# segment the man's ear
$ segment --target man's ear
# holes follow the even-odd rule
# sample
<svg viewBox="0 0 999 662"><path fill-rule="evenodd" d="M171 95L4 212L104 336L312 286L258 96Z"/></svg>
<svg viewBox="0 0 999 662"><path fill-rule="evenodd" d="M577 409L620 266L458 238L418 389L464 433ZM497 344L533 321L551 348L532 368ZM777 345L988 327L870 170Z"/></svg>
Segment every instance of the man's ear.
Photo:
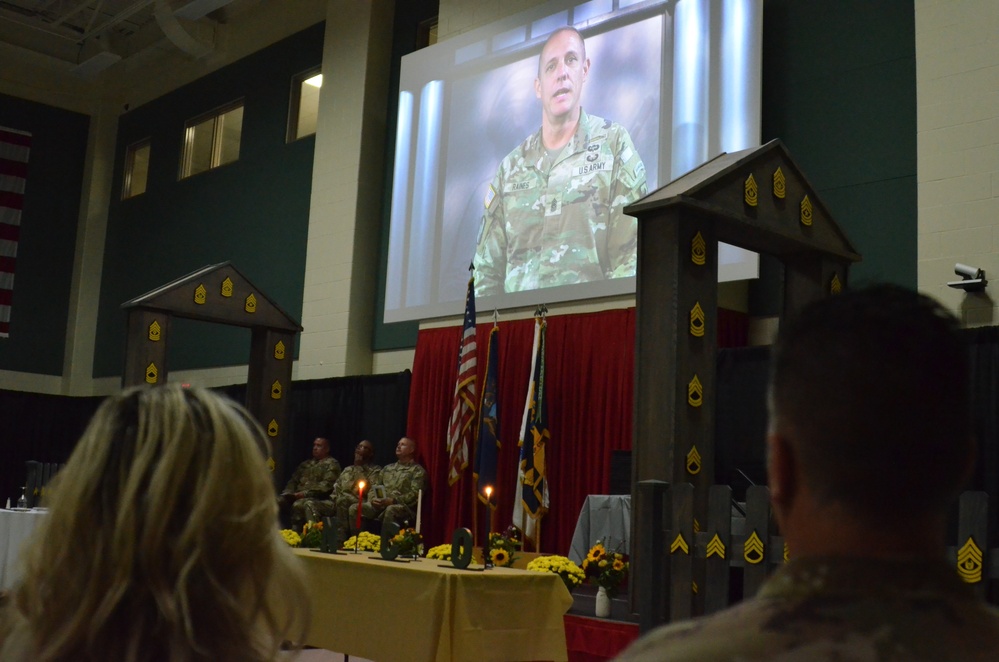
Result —
<svg viewBox="0 0 999 662"><path fill-rule="evenodd" d="M779 514L789 508L798 492L798 481L797 460L793 448L787 438L775 431L770 431L767 436L767 462L768 484L772 501Z"/></svg>
<svg viewBox="0 0 999 662"><path fill-rule="evenodd" d="M540 79L536 78L534 82L534 89L536 94L536 98L541 99L541 88Z"/></svg>
<svg viewBox="0 0 999 662"><path fill-rule="evenodd" d="M590 59L586 58L583 63L582 72L582 82L587 82L588 73L590 66Z"/></svg>

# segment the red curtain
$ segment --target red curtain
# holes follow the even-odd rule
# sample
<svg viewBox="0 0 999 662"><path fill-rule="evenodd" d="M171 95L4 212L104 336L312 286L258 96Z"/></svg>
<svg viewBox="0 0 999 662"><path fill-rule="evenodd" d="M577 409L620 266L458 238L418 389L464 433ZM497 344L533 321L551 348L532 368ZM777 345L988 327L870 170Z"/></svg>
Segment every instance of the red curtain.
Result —
<svg viewBox="0 0 999 662"><path fill-rule="evenodd" d="M552 553L567 554L581 506L588 494L605 494L609 487L609 465L612 451L631 449L632 438L635 308L548 317L546 375L548 421L551 438L546 454L551 509L541 522L541 550ZM409 404L407 434L419 443L419 459L429 473L430 489L423 512L422 530L429 545L448 542L455 527L473 527L471 463L454 486L447 485L446 434L455 383L460 326L420 330L418 337ZM529 380L534 321L530 319L499 323L499 449L496 492L499 505L495 517L495 529L504 530L511 522L519 450L517 444ZM490 322L476 327L479 352L477 393L481 395ZM746 326L746 316L728 311L719 320L719 326ZM478 504L478 534L485 528L486 508Z"/></svg>

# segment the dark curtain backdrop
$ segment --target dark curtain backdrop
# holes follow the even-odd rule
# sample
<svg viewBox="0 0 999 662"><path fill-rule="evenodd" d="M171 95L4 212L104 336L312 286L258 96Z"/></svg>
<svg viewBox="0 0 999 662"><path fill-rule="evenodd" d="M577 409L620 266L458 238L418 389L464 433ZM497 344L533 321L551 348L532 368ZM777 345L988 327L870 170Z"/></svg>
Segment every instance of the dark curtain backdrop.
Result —
<svg viewBox="0 0 999 662"><path fill-rule="evenodd" d="M282 487L297 463L311 456L311 442L317 435L330 438L332 453L343 464L353 462L353 447L362 439L370 439L376 448L376 458L382 464L394 461L394 443L405 434L411 372L406 371L394 374L338 378L294 382L290 393L292 426L285 448L285 475L276 477ZM61 463L65 462L103 397L66 397L0 390L0 507L8 497L15 503L25 479L25 462L31 460ZM217 389L239 402L244 402L245 384Z"/></svg>
<svg viewBox="0 0 999 662"><path fill-rule="evenodd" d="M973 432L976 436L978 452L975 469L969 489L988 492L990 519L994 522L999 514L999 326L964 330L969 345ZM999 530L990 526L990 544L995 544L999 539Z"/></svg>
<svg viewBox="0 0 999 662"><path fill-rule="evenodd" d="M566 554L585 496L608 493L611 452L631 449L632 438L635 308L548 318L546 376L548 419L551 440L546 450L551 510L542 521L542 551ZM471 462L454 487L447 484L446 432L451 411L460 326L421 330L418 337L407 433L421 443L421 460L430 474L433 517L426 517L423 531L431 544L447 541L456 526L473 526ZM517 445L528 386L534 325L533 319L499 323L499 413L501 446L498 460L496 529L504 529L511 523L519 449ZM719 310L719 343L745 343L748 324L745 314ZM486 345L491 322L477 325L479 396L484 376ZM484 526L485 508L479 505L477 515L480 536Z"/></svg>

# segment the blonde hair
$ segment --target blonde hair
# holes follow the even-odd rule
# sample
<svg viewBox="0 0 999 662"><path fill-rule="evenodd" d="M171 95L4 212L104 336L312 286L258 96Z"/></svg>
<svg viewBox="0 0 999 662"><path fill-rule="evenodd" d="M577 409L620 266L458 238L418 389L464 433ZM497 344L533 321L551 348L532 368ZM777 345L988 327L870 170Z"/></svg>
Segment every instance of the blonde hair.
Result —
<svg viewBox="0 0 999 662"><path fill-rule="evenodd" d="M295 558L278 534L274 491L266 464L268 439L243 408L208 391L169 386L130 389L108 399L98 410L50 492L50 511L26 556L28 560L24 577L12 598L20 638L29 637L32 661L273 660L289 633L301 640L308 615L306 586Z"/></svg>

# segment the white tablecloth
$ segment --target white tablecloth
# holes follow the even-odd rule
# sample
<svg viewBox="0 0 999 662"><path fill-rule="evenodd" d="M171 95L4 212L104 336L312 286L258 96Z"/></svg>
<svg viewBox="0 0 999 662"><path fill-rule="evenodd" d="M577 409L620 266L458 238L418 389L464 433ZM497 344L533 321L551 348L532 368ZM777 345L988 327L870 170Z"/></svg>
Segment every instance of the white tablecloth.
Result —
<svg viewBox="0 0 999 662"><path fill-rule="evenodd" d="M0 509L0 590L10 589L14 586L22 574L22 570L18 562L21 547L42 520L45 511L34 510L25 512Z"/></svg>
<svg viewBox="0 0 999 662"><path fill-rule="evenodd" d="M591 546L600 540L609 545L610 551L619 551L625 554L629 553L631 508L630 495L588 495L580 513L571 543L568 557L578 564L585 558Z"/></svg>

